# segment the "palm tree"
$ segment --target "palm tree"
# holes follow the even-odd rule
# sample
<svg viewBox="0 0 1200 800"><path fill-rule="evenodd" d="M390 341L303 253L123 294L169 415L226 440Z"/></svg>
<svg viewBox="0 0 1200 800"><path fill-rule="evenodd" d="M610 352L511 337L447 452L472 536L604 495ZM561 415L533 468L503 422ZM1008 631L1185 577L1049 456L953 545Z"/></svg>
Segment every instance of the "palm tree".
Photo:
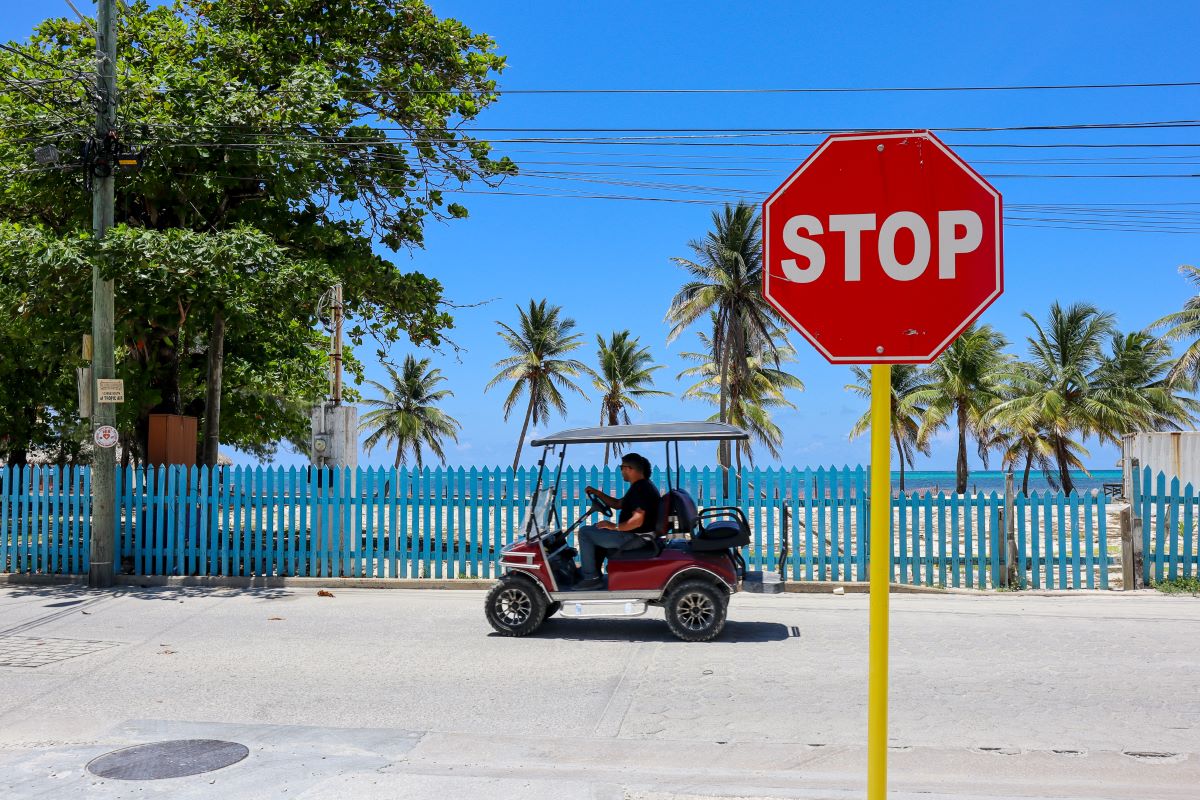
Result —
<svg viewBox="0 0 1200 800"><path fill-rule="evenodd" d="M367 384L382 393L382 399L363 399L364 404L376 408L364 416L360 424L360 430L372 430L363 444L368 454L381 440L396 441L395 467L405 463L410 450L419 469L423 464L422 446L426 447L444 463L443 439L448 436L457 443L457 432L461 427L460 423L435 406L443 400L454 395L450 390L436 388L438 384L446 380L439 369L430 369L430 359L417 359L408 354L398 372L393 366L387 365L390 386L368 380Z"/></svg>
<svg viewBox="0 0 1200 800"><path fill-rule="evenodd" d="M1058 481L1068 495L1074 491L1070 470L1073 464L1070 442L1072 434L1077 431L1085 436L1105 428L1105 423L1127 414L1128 410L1107 407L1115 398L1098 395L1094 372L1102 359L1104 339L1115 332L1114 316L1088 304L1075 304L1065 308L1055 301L1044 326L1027 312L1022 315L1034 325L1035 335L1028 338L1030 360L1010 367L1003 378L1008 386L991 415L1011 428L1040 431L1050 445L1059 472Z"/></svg>
<svg viewBox="0 0 1200 800"><path fill-rule="evenodd" d="M987 430L991 437L987 444L989 448L998 450L1001 454L1003 469L1010 471L1021 465L1022 473L1021 492L1028 497L1031 469L1035 466L1041 471L1048 485L1056 492L1059 488L1055 450L1045 432L1036 427L1007 427L1002 417L993 416L989 411L988 418L989 426ZM1087 450L1075 440L1067 439L1066 444L1070 469L1085 470L1082 458L1089 455Z"/></svg>
<svg viewBox="0 0 1200 800"><path fill-rule="evenodd" d="M897 452L900 469L900 492L905 491L905 466L914 466L916 452L929 455L930 447L927 439L920 436L921 422L927 411L928 406L936 399L936 393L929 382L927 371L915 365L897 364L891 366L891 426L893 444ZM856 381L844 387L869 401L871 397L871 373L866 369L856 366L851 368ZM870 429L871 413L869 409L856 422L850 431L849 438L853 439Z"/></svg>
<svg viewBox="0 0 1200 800"><path fill-rule="evenodd" d="M561 317L562 307L550 306L544 298L539 303L531 299L527 310L517 307L521 319L516 329L498 321L499 335L514 354L494 364L500 370L485 387L486 392L504 380L515 383L503 404L504 420L508 419L512 410L523 395L528 394L528 404L512 467L516 469L530 421L536 425L548 421L551 407L565 417L566 403L561 390L568 389L586 398L585 392L569 379L579 376L595 376L594 372L580 361L562 357L581 347L580 334L571 334L576 324L574 320Z"/></svg>
<svg viewBox="0 0 1200 800"><path fill-rule="evenodd" d="M1056 450L1042 420L1024 413L1008 401L1020 396L1023 387L1037 386L1037 381L1032 365L1012 359L998 379L999 397L983 416L982 427L988 438L985 444L986 449L1000 451L1003 469L1012 471L1020 465L1022 472L1021 492L1028 497L1031 469L1036 465L1052 489L1058 490ZM1070 469L1083 469L1082 458L1089 455L1082 445L1072 439L1065 441Z"/></svg>
<svg viewBox="0 0 1200 800"><path fill-rule="evenodd" d="M946 424L951 414L956 416L957 437L956 494L966 493L969 474L967 460L967 440L969 432L975 437L980 455L986 465L988 450L982 444L988 437L982 429L982 417L997 398L996 378L1008 358L1002 352L1008 341L990 325L972 325L962 332L928 369L927 379L936 391L923 420L920 438L925 441Z"/></svg>
<svg viewBox="0 0 1200 800"><path fill-rule="evenodd" d="M1191 340L1169 373L1169 379L1174 380L1184 377L1200 378L1200 268L1189 265L1182 265L1178 269L1188 282L1198 289L1198 293L1187 299L1182 309L1162 317L1150 326L1151 330L1166 329L1162 337L1168 341Z"/></svg>
<svg viewBox="0 0 1200 800"><path fill-rule="evenodd" d="M672 342L701 317L712 315L713 327L710 342L713 362L717 365L719 421L729 422L730 383L751 372L749 359L764 353L778 366L780 362L778 346L779 317L762 295L762 251L759 214L756 207L740 202L735 206L725 205L723 210L712 213L713 227L703 239L688 242L694 258L678 257L671 259L691 276L673 298L665 318L672 325L667 341ZM722 443L719 452L720 463L728 469L730 463L728 443Z"/></svg>
<svg viewBox="0 0 1200 800"><path fill-rule="evenodd" d="M803 391L804 385L800 379L782 369L779 365L795 360L795 350L785 341L773 341L770 350L760 345L757 352L742 354L745 369L726 376L726 381L721 381L721 368L713 355L714 349L710 337L703 333L697 333L705 352L685 352L680 356L696 365L683 370L677 377L699 377L699 381L686 390L682 396L686 399L698 399L719 407L723 387L726 395L725 421L750 433L750 440L739 441L735 452L737 469L740 473L743 456L753 466L752 441L760 444L775 458L780 458L783 433L770 416L771 409L796 407L784 395L785 390ZM719 412L709 420L720 421Z"/></svg>
<svg viewBox="0 0 1200 800"><path fill-rule="evenodd" d="M1121 436L1134 431L1177 430L1192 426L1200 409L1200 403L1185 393L1195 391L1196 379L1186 373L1175 372L1175 362L1169 344L1144 332L1133 332L1123 335L1115 334L1111 337L1108 354L1103 357L1093 376L1100 411L1095 431L1101 440L1119 444Z"/></svg>
<svg viewBox="0 0 1200 800"><path fill-rule="evenodd" d="M653 381L653 372L663 368L661 365L649 366L652 359L649 348L641 347L638 339L631 336L629 330L612 333L607 343L602 336L597 335L599 368L593 381L594 387L601 392L600 425L630 424L629 410L641 411L638 399L650 396L669 396L669 392L649 388ZM605 466L609 464L610 444L605 444ZM612 444L612 452L620 452L619 445Z"/></svg>

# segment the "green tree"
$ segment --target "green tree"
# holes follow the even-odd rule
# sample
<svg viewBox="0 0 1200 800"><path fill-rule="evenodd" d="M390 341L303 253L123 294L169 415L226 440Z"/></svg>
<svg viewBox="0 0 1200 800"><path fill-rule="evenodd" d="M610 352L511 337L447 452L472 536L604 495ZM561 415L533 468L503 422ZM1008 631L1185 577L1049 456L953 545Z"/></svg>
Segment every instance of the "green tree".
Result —
<svg viewBox="0 0 1200 800"><path fill-rule="evenodd" d="M737 471L741 472L743 456L753 466L753 446L755 442L764 447L773 458L780 458L784 434L771 417L772 409L796 407L784 396L787 390L804 391L803 381L781 368L782 364L795 361L795 350L785 341L774 341L769 348L759 344L757 351L741 353L738 360L745 366L722 379L722 367L713 354L715 350L711 338L701 332L698 337L704 350L700 352L684 352L680 357L695 364L683 370L678 377L700 378L682 394L684 399L698 399L713 405L720 405L724 388L726 406L723 420L750 433L750 439L738 442L735 452ZM719 412L709 420L722 421Z"/></svg>
<svg viewBox="0 0 1200 800"><path fill-rule="evenodd" d="M608 341L597 334L598 358L599 367L592 385L601 393L600 406L600 424L605 425L630 424L629 410L641 411L638 399L651 396L670 396L669 392L650 388L653 383L653 372L662 369L662 365L652 365L652 357L648 347L642 347L638 338L632 336L628 329L618 332L613 332ZM609 464L610 444L605 444L605 466ZM619 443L611 446L613 452L620 453Z"/></svg>
<svg viewBox="0 0 1200 800"><path fill-rule="evenodd" d="M1200 268L1190 265L1181 265L1178 270L1198 292L1185 301L1181 310L1168 314L1156 321L1150 326L1150 330L1163 330L1163 338L1169 341L1188 341L1186 347L1168 374L1169 380L1189 379L1193 381L1200 379Z"/></svg>
<svg viewBox="0 0 1200 800"><path fill-rule="evenodd" d="M381 440L396 444L395 466L405 465L410 450L418 469L423 466L422 446L427 447L441 462L445 463L444 442L447 437L457 442L461 424L436 406L446 398L454 395L449 389L437 389L438 385L446 380L439 369L430 367L430 358L419 359L407 354L399 371L388 364L389 386L369 379L366 383L382 395L380 399L366 398L362 402L375 410L366 413L360 424L360 430L370 431L363 445L368 454Z"/></svg>
<svg viewBox="0 0 1200 800"><path fill-rule="evenodd" d="M1041 431L1052 449L1061 487L1068 494L1075 490L1070 472L1073 462L1070 444L1074 433L1080 432L1084 437L1103 428L1103 421L1114 419L1130 410L1106 407L1106 397L1097 393L1094 373L1103 356L1103 344L1115 331L1115 316L1088 304L1075 304L1064 308L1055 301L1044 325L1027 312L1022 315L1034 326L1035 334L1028 338L1030 360L1009 367L1004 376L1008 387L991 414L1008 427L1023 431Z"/></svg>
<svg viewBox="0 0 1200 800"><path fill-rule="evenodd" d="M378 241L391 250L422 245L425 221L463 217L467 211L444 196L472 179L490 180L515 171L508 159L492 159L488 144L462 133L462 127L496 99L494 77L505 65L492 40L452 19L439 19L419 0L379 0L369 3L288 2L286 11L254 0L178 0L165 7L136 2L120 17L118 71L122 147L146 152L142 169L118 174L116 238L125 227L146 259L168 254L175 264L212 259L203 283L194 271L175 276L159 293L137 283L129 262L111 261L106 268L126 297L116 323L126 380L147 394L132 427L143 428L149 411L203 411L206 356L220 317L227 317L223 395L236 443L264 453L274 447L283 426L293 435L305 425L306 407L320 397L322 360L295 347L311 343L318 297L332 281L343 283L352 345L373 338L384 350L406 335L412 342L437 344L450 323L440 283L418 273L404 273L372 247ZM83 168L69 162L66 169L31 167L34 147L52 143L67 155L89 140L93 114L86 76L93 66L95 44L87 27L75 20L49 19L28 40L0 54L0 75L9 75L0 114L0 219L37 229L48 245L38 261L54 261L57 244L70 251L92 227ZM242 255L258 246L260 233L292 263L299 281L284 304L233 317L224 302L252 306L261 268ZM87 303L64 303L52 312L64 321L60 352L76 352L91 309ZM63 298L85 301L91 285L88 270L69 273L64 262ZM222 236L216 258L205 238ZM153 259L132 266L154 271Z"/></svg>
<svg viewBox="0 0 1200 800"><path fill-rule="evenodd" d="M1182 373L1173 372L1177 363L1168 342L1141 331L1123 334L1115 333L1110 337L1108 349L1092 376L1100 400L1094 433L1103 441L1118 445L1123 435L1137 431L1160 431L1181 430L1194 424L1200 405L1190 394L1195 390L1195 380Z"/></svg>
<svg viewBox="0 0 1200 800"><path fill-rule="evenodd" d="M975 437L979 454L986 464L988 451L985 445L989 435L983 429L983 418L988 409L995 403L997 396L996 378L1008 359L1003 351L1008 341L990 325L971 325L959 335L928 369L926 379L935 391L928 402L919 437L926 441L954 415L956 423L957 449L955 492L960 495L966 492L969 473L967 459L967 440L969 435Z"/></svg>
<svg viewBox="0 0 1200 800"><path fill-rule="evenodd" d="M992 407L986 416L985 429L990 438L987 444L988 449L1000 451L1003 469L1010 470L1020 468L1022 472L1021 491L1027 497L1029 493L1029 481L1032 468L1037 467L1050 487L1056 491L1060 488L1057 475L1058 471L1055 448L1045 431L1033 423L1019 419L1010 419L1002 413L996 414L997 407ZM1079 443L1071 438L1065 441L1069 470L1084 470L1083 459L1089 452Z"/></svg>
<svg viewBox="0 0 1200 800"><path fill-rule="evenodd" d="M931 403L935 402L938 396L929 378L929 371L914 365L896 364L891 366L890 424L892 436L892 443L897 453L900 475L899 488L902 493L905 489L905 468L915 466L915 456L917 452L927 455L931 452L928 438L921 435L921 424ZM845 385L846 389L867 400L871 401L871 375L870 370L855 366L851 368L856 382ZM848 437L854 439L870 429L872 411L868 410L855 422Z"/></svg>
<svg viewBox="0 0 1200 800"><path fill-rule="evenodd" d="M730 384L745 380L752 370L750 359L766 355L778 366L780 362L780 338L779 317L762 295L762 251L760 218L756 207L740 202L735 206L727 205L712 214L712 228L703 239L688 242L693 258L678 257L671 259L688 273L689 278L672 299L665 319L672 324L667 341L672 342L700 318L707 317L712 320L712 333L707 339L717 368L719 421L730 422ZM721 466L729 467L731 462L727 443L722 443L718 450Z"/></svg>
<svg viewBox="0 0 1200 800"><path fill-rule="evenodd" d="M547 300L530 300L528 309L517 308L520 318L516 329L498 321L499 335L514 354L494 364L500 370L485 387L486 392L502 382L512 382L513 386L503 404L504 418L506 421L519 400L528 393L528 403L513 463L516 470L530 422L536 425L548 422L551 408L566 416L567 406L562 390L570 390L586 398L586 393L570 379L578 377L595 377L595 373L580 360L563 357L582 346L581 334L571 333L577 323L572 319L563 317L561 307L547 304Z"/></svg>

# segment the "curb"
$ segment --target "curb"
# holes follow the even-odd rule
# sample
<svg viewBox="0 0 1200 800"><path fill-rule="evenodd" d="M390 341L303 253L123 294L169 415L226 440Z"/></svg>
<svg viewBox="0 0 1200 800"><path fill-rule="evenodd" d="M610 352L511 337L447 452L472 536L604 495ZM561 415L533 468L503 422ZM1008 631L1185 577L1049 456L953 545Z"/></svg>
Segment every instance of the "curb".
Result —
<svg viewBox="0 0 1200 800"><path fill-rule="evenodd" d="M278 577L115 575L114 586L137 587L195 587L245 589L266 588L328 588L470 590L488 590L495 584L495 579L442 579ZM1153 589L1132 591L1108 590L1036 590L1004 591L920 586L892 583L889 591L893 594L941 595L962 595L976 597L1008 597L1012 598L1101 596L1126 597L1167 596ZM827 582L790 580L783 583L783 592L801 594L832 594L839 587L847 594L868 594L870 589L869 581ZM53 575L17 573L0 573L0 586L86 584L88 576L83 574Z"/></svg>

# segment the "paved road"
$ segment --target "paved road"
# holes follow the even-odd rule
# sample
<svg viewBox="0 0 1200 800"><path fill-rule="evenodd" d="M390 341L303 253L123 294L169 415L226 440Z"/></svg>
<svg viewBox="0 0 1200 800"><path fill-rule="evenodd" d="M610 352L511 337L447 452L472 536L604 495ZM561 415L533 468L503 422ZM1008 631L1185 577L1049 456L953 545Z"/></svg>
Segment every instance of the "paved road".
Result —
<svg viewBox="0 0 1200 800"><path fill-rule="evenodd" d="M226 798L603 798L607 800L678 800L715 797L862 797L864 770L867 598L861 595L736 596L723 638L708 644L683 644L670 637L659 613L637 620L550 620L535 638L513 640L491 635L476 591L335 590L335 598L317 597L315 589L223 590L153 588L94 593L75 587L10 587L0 590L0 665L0 720L0 796L7 798L117 797ZM1200 600L1140 594L1074 596L892 596L892 797L1196 798L1200 770ZM89 759L131 744L186 738L212 738L245 743L251 756L232 767L187 778L132 782L103 780L83 771Z"/></svg>

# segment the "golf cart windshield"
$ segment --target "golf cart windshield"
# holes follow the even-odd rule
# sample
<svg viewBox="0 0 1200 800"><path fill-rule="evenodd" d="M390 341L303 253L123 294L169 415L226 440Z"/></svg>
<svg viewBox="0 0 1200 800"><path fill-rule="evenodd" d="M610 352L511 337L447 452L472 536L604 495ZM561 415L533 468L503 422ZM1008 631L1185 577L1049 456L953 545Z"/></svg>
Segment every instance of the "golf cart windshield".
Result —
<svg viewBox="0 0 1200 800"><path fill-rule="evenodd" d="M537 538L554 530L559 524L555 501L557 493L557 481L551 481L548 486L543 486L539 475L539 482L535 489L534 499L529 506L522 529L529 538Z"/></svg>

